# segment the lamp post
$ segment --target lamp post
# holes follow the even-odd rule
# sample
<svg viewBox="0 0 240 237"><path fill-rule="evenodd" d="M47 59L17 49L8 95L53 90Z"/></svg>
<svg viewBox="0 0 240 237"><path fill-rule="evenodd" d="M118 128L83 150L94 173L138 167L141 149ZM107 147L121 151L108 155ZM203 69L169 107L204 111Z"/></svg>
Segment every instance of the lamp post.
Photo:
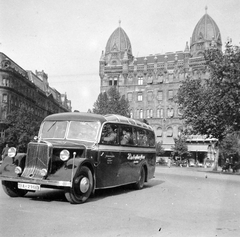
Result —
<svg viewBox="0 0 240 237"><path fill-rule="evenodd" d="M196 150L196 163L198 167L198 150Z"/></svg>

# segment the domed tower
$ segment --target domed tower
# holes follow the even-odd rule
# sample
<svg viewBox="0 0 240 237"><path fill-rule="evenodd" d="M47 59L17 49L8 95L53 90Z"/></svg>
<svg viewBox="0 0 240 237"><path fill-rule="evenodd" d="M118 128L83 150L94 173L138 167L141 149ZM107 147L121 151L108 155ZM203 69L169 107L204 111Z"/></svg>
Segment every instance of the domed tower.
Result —
<svg viewBox="0 0 240 237"><path fill-rule="evenodd" d="M195 27L194 31L193 32L190 44L190 52L193 57L199 56L203 54L204 50L208 49L211 46L218 47L221 51L222 47L222 43L220 31L217 25L213 19L207 14L207 7L204 9L206 10L205 14L199 21Z"/></svg>
<svg viewBox="0 0 240 237"><path fill-rule="evenodd" d="M106 65L121 65L122 63L122 59L127 57L130 63L133 60L132 49L130 41L127 35L123 29L121 27L119 21L119 27L113 32L108 40L105 51L105 59Z"/></svg>

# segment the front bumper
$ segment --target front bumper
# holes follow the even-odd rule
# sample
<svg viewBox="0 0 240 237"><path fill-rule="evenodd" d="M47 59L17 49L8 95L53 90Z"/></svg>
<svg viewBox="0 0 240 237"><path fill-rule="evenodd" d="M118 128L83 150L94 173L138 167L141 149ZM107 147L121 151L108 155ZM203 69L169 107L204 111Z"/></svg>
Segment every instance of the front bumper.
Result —
<svg viewBox="0 0 240 237"><path fill-rule="evenodd" d="M28 179L19 177L12 177L1 175L0 178L0 180L15 182L29 183L34 184L39 184L43 186L48 186L55 187L53 186L60 187L72 187L72 182L68 181L64 181L50 180L46 180L32 179Z"/></svg>

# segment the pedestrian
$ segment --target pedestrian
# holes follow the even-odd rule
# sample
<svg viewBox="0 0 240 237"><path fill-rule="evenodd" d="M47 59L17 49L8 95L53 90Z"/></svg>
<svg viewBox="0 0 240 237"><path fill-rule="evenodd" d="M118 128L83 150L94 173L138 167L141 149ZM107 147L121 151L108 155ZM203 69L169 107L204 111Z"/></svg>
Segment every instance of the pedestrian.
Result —
<svg viewBox="0 0 240 237"><path fill-rule="evenodd" d="M168 166L170 169L171 165L171 158L169 156L168 161Z"/></svg>
<svg viewBox="0 0 240 237"><path fill-rule="evenodd" d="M4 159L8 154L8 152L9 148L7 143L6 145L2 151L2 162Z"/></svg>

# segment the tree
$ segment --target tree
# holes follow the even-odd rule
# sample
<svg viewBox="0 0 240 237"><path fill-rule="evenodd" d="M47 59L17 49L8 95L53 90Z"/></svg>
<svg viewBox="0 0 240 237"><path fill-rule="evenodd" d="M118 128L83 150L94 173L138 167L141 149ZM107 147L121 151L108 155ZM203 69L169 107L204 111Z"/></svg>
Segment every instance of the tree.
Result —
<svg viewBox="0 0 240 237"><path fill-rule="evenodd" d="M221 145L221 153L222 157L233 157L235 161L237 161L239 160L240 152L240 133L238 132L234 132L230 134L229 134L222 140Z"/></svg>
<svg viewBox="0 0 240 237"><path fill-rule="evenodd" d="M27 108L26 106L22 105L21 107L8 114L7 119L8 123L8 127L5 132L6 136L4 142L12 145L17 147L17 148L20 152L25 151L26 151L27 147L27 145L33 138L38 132L40 124L41 121L37 120L35 116L32 111Z"/></svg>
<svg viewBox="0 0 240 237"><path fill-rule="evenodd" d="M156 153L158 156L164 154L164 149L162 145L163 142L161 141L162 142L158 142L156 145Z"/></svg>
<svg viewBox="0 0 240 237"><path fill-rule="evenodd" d="M93 113L100 114L108 114L108 97L106 92L105 92L98 94L98 98L97 100L94 104Z"/></svg>
<svg viewBox="0 0 240 237"><path fill-rule="evenodd" d="M186 125L191 127L194 134L198 134L205 135L216 138L221 142L227 135L233 131L240 131L240 53L239 46L233 46L229 43L227 43L225 52L223 53L219 50L215 48L211 48L205 52L206 68L210 70L210 77L207 79L193 79L189 78L184 81L179 89L176 100L182 111L182 117L184 120ZM216 155L214 170L217 168L218 156L218 152Z"/></svg>
<svg viewBox="0 0 240 237"><path fill-rule="evenodd" d="M174 146L172 146L172 148L174 155L180 156L181 160L183 159L181 158L187 158L185 157L189 155L188 148L186 141L187 138L185 136L181 135L176 138L174 138L174 142L175 142Z"/></svg>
<svg viewBox="0 0 240 237"><path fill-rule="evenodd" d="M128 100L126 100L124 95L122 96L121 96L116 87L112 87L106 92L100 93L97 100L94 104L93 113L100 114L104 114L102 115L109 114L117 114L122 115L128 117L130 116L129 109L129 104Z"/></svg>

